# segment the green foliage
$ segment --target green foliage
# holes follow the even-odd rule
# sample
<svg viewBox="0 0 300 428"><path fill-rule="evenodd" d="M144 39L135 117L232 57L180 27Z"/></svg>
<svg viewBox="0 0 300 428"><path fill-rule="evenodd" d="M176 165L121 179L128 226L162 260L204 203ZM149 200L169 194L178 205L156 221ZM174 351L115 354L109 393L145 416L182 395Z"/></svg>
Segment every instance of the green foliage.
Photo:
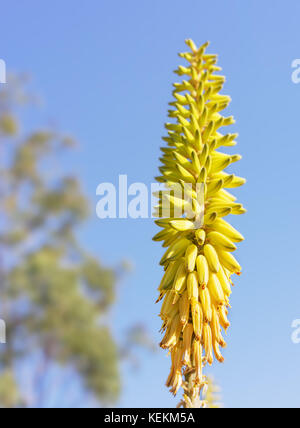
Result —
<svg viewBox="0 0 300 428"><path fill-rule="evenodd" d="M18 386L16 382L15 377L13 372L9 370L4 370L0 375L0 408L11 408L16 406L16 404L21 405L21 398L18 390Z"/></svg>
<svg viewBox="0 0 300 428"><path fill-rule="evenodd" d="M103 267L98 260L81 248L76 237L76 230L88 216L87 202L75 177L58 173L60 156L74 144L71 138L46 130L39 130L21 136L18 115L19 100L27 100L17 80L13 84L3 85L0 94L0 151L5 154L0 161L0 250L2 255L0 263L0 317L7 323L8 343L0 346L0 406L5 407L17 407L27 403L18 373L21 365L29 359L35 360L36 355L42 355L48 365L58 364L62 367L71 367L79 377L85 391L103 403L113 402L119 394L118 349L105 322L110 308L114 302L116 278L114 272ZM32 363L32 379L37 366ZM68 405L68 397L64 397L64 404Z"/></svg>

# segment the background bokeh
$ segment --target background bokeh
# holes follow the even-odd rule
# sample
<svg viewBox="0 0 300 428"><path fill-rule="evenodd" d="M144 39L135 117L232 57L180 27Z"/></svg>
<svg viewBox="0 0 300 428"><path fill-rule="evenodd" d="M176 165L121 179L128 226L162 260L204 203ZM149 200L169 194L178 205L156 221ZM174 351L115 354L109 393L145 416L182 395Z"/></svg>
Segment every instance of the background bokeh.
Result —
<svg viewBox="0 0 300 428"><path fill-rule="evenodd" d="M238 258L243 267L243 275L237 279L232 299L231 323L224 365L216 365L209 370L222 388L223 401L226 407L299 407L300 347L291 341L292 321L300 318L299 218L300 214L299 181L299 112L300 86L291 82L292 61L300 56L299 30L300 5L297 0L248 0L206 1L200 0L126 1L68 0L62 1L12 0L1 4L0 54L11 72L29 72L33 77L32 87L45 101L41 108L28 113L24 119L25 130L44 123L73 135L80 143L79 148L63 157L62 170L74 172L92 202L93 217L77 231L80 241L107 266L115 267L125 258L135 266L118 290L118 300L109 319L117 342L121 342L127 329L139 322L145 325L156 343L160 340L158 310L154 304L157 286L162 273L158 263L163 250L150 240L157 230L151 219L98 220L95 213L97 185L102 182L117 183L119 174L127 174L130 183L143 182L150 185L157 172L159 152L172 84L176 77L172 72L180 62L177 53L185 49L184 38L192 38L198 44L211 40L210 52L217 53L227 81L224 90L233 100L228 111L238 120L232 129L240 134L237 149L244 157L234 169L237 174L247 178L247 184L235 193L248 209L247 215L231 220L247 239L239 247ZM122 363L122 391L117 406L122 407L174 407L178 400L173 398L164 386L170 359L160 350L153 354L142 349L135 351L141 362L139 371L133 371L126 362Z"/></svg>

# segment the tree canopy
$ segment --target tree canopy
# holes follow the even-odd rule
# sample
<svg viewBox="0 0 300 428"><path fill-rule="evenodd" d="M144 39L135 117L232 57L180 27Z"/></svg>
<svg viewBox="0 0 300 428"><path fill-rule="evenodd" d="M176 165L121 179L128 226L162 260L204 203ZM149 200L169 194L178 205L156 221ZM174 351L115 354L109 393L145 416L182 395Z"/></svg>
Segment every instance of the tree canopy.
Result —
<svg viewBox="0 0 300 428"><path fill-rule="evenodd" d="M0 317L5 321L7 330L7 343L0 346L0 403L1 407L43 406L48 404L40 402L44 388L49 388L54 376L45 381L45 371L52 370L62 383L70 370L78 380L78 388L87 395L102 403L111 403L117 398L120 388L118 365L118 350L106 321L111 306L115 300L116 276L114 271L103 266L98 259L81 247L75 232L88 217L88 203L82 191L78 178L73 175L61 173L60 161L66 152L72 148L73 140L60 133L44 128L27 131L27 124L21 125L20 105L26 109L30 108L28 98L23 89L23 83L16 79L0 87L0 290ZM73 407L66 393L63 398L63 405ZM31 375L27 379L25 373L29 371Z"/></svg>

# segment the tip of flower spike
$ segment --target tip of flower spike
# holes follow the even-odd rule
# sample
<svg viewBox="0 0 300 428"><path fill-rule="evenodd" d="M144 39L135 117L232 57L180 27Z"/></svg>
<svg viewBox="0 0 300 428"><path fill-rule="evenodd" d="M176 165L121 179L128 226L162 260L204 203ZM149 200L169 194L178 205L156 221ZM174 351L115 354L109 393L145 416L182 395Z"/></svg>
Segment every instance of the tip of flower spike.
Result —
<svg viewBox="0 0 300 428"><path fill-rule="evenodd" d="M201 46L200 45L200 49L205 49L209 46L211 42L209 40L207 41Z"/></svg>
<svg viewBox="0 0 300 428"><path fill-rule="evenodd" d="M196 45L192 39L187 39L186 38L185 43L195 54L197 51L198 50Z"/></svg>
<svg viewBox="0 0 300 428"><path fill-rule="evenodd" d="M202 56L203 54L207 48L210 44L210 41L208 41L206 42L201 46L200 47L198 50L198 54L199 52Z"/></svg>
<svg viewBox="0 0 300 428"><path fill-rule="evenodd" d="M197 53L199 52L203 53L205 49L209 46L210 42L211 41L208 41L198 48L192 39L186 39L185 42L186 45L191 49L193 53Z"/></svg>

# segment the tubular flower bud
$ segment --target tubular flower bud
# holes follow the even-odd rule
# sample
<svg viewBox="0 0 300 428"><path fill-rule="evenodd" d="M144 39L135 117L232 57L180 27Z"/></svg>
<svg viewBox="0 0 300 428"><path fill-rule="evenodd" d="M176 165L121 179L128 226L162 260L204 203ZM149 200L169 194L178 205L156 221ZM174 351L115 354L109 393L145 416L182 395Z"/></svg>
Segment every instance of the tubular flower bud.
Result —
<svg viewBox="0 0 300 428"><path fill-rule="evenodd" d="M218 278L217 275L212 273L210 276L207 287L212 298L214 303L218 305L226 304L225 303L225 298L224 293Z"/></svg>
<svg viewBox="0 0 300 428"><path fill-rule="evenodd" d="M194 333L196 340L200 341L202 336L202 332L203 316L201 306L199 302L198 301L196 302L192 302L191 308L193 325Z"/></svg>
<svg viewBox="0 0 300 428"><path fill-rule="evenodd" d="M196 374L195 379L195 383L196 385L201 384L202 380L202 347L199 341L195 340L194 339L193 346L193 351L195 368L195 372Z"/></svg>
<svg viewBox="0 0 300 428"><path fill-rule="evenodd" d="M180 293L184 290L185 286L186 278L186 270L184 262L182 262L179 267L175 276L173 285L173 289L174 289L176 293Z"/></svg>
<svg viewBox="0 0 300 428"><path fill-rule="evenodd" d="M187 367L191 367L191 347L193 334L194 330L193 331L193 326L190 322L184 329L183 334L183 364Z"/></svg>
<svg viewBox="0 0 300 428"><path fill-rule="evenodd" d="M178 303L179 304L179 308L180 320L182 324L183 328L185 327L188 322L189 318L190 310L190 304L187 291L185 291Z"/></svg>
<svg viewBox="0 0 300 428"><path fill-rule="evenodd" d="M186 264L188 272L193 272L195 268L196 261L198 252L198 249L196 245L192 244L187 248L186 255Z"/></svg>
<svg viewBox="0 0 300 428"><path fill-rule="evenodd" d="M209 269L207 261L205 256L203 255L199 255L196 262L197 266L197 271L199 283L202 288L205 288L208 282L209 278Z"/></svg>
<svg viewBox="0 0 300 428"><path fill-rule="evenodd" d="M213 361L213 352L212 333L211 328L209 324L210 323L205 323L203 329L203 344L205 351L207 361L209 365L211 365Z"/></svg>
<svg viewBox="0 0 300 428"><path fill-rule="evenodd" d="M190 51L179 56L189 63L179 67L175 73L183 79L174 84L173 100L170 104L169 117L170 123L166 124L167 135L163 139L166 145L162 150L160 173L156 181L164 184L164 188L153 195L159 199L155 209L156 223L161 229L153 239L162 243L165 252L160 262L164 269L164 275L158 288L159 294L158 301L162 301L160 314L164 336L161 342L161 347L170 351L172 363L170 373L166 384L175 395L182 386L184 393L182 403L183 407L204 407L205 403L201 397L201 392L206 383L202 368L207 363L212 365L214 358L222 363L223 359L220 349L226 346L222 333L222 329L226 331L230 325L228 318L229 298L231 294L232 274L241 274L241 268L233 253L237 248L236 244L244 240L243 236L223 218L230 214L243 214L245 209L228 190L243 185L245 180L225 171L227 167L240 160L242 156L223 153L222 148L236 146L237 134L219 132L235 122L232 116L225 117L221 114L231 101L230 97L219 93L222 89L225 78L217 73L221 70L217 65L217 56L205 53L208 43L198 48L193 41L187 40Z"/></svg>
<svg viewBox="0 0 300 428"><path fill-rule="evenodd" d="M212 272L217 273L219 269L220 265L218 255L215 249L212 245L208 244L205 244L203 250L204 254L208 263L209 267Z"/></svg>
<svg viewBox="0 0 300 428"><path fill-rule="evenodd" d="M199 290L199 286L196 272L193 272L188 275L187 284L188 298L193 302L198 302Z"/></svg>
<svg viewBox="0 0 300 428"><path fill-rule="evenodd" d="M197 242L199 245L203 245L205 241L206 235L205 231L203 229L199 229L195 231L195 235Z"/></svg>

